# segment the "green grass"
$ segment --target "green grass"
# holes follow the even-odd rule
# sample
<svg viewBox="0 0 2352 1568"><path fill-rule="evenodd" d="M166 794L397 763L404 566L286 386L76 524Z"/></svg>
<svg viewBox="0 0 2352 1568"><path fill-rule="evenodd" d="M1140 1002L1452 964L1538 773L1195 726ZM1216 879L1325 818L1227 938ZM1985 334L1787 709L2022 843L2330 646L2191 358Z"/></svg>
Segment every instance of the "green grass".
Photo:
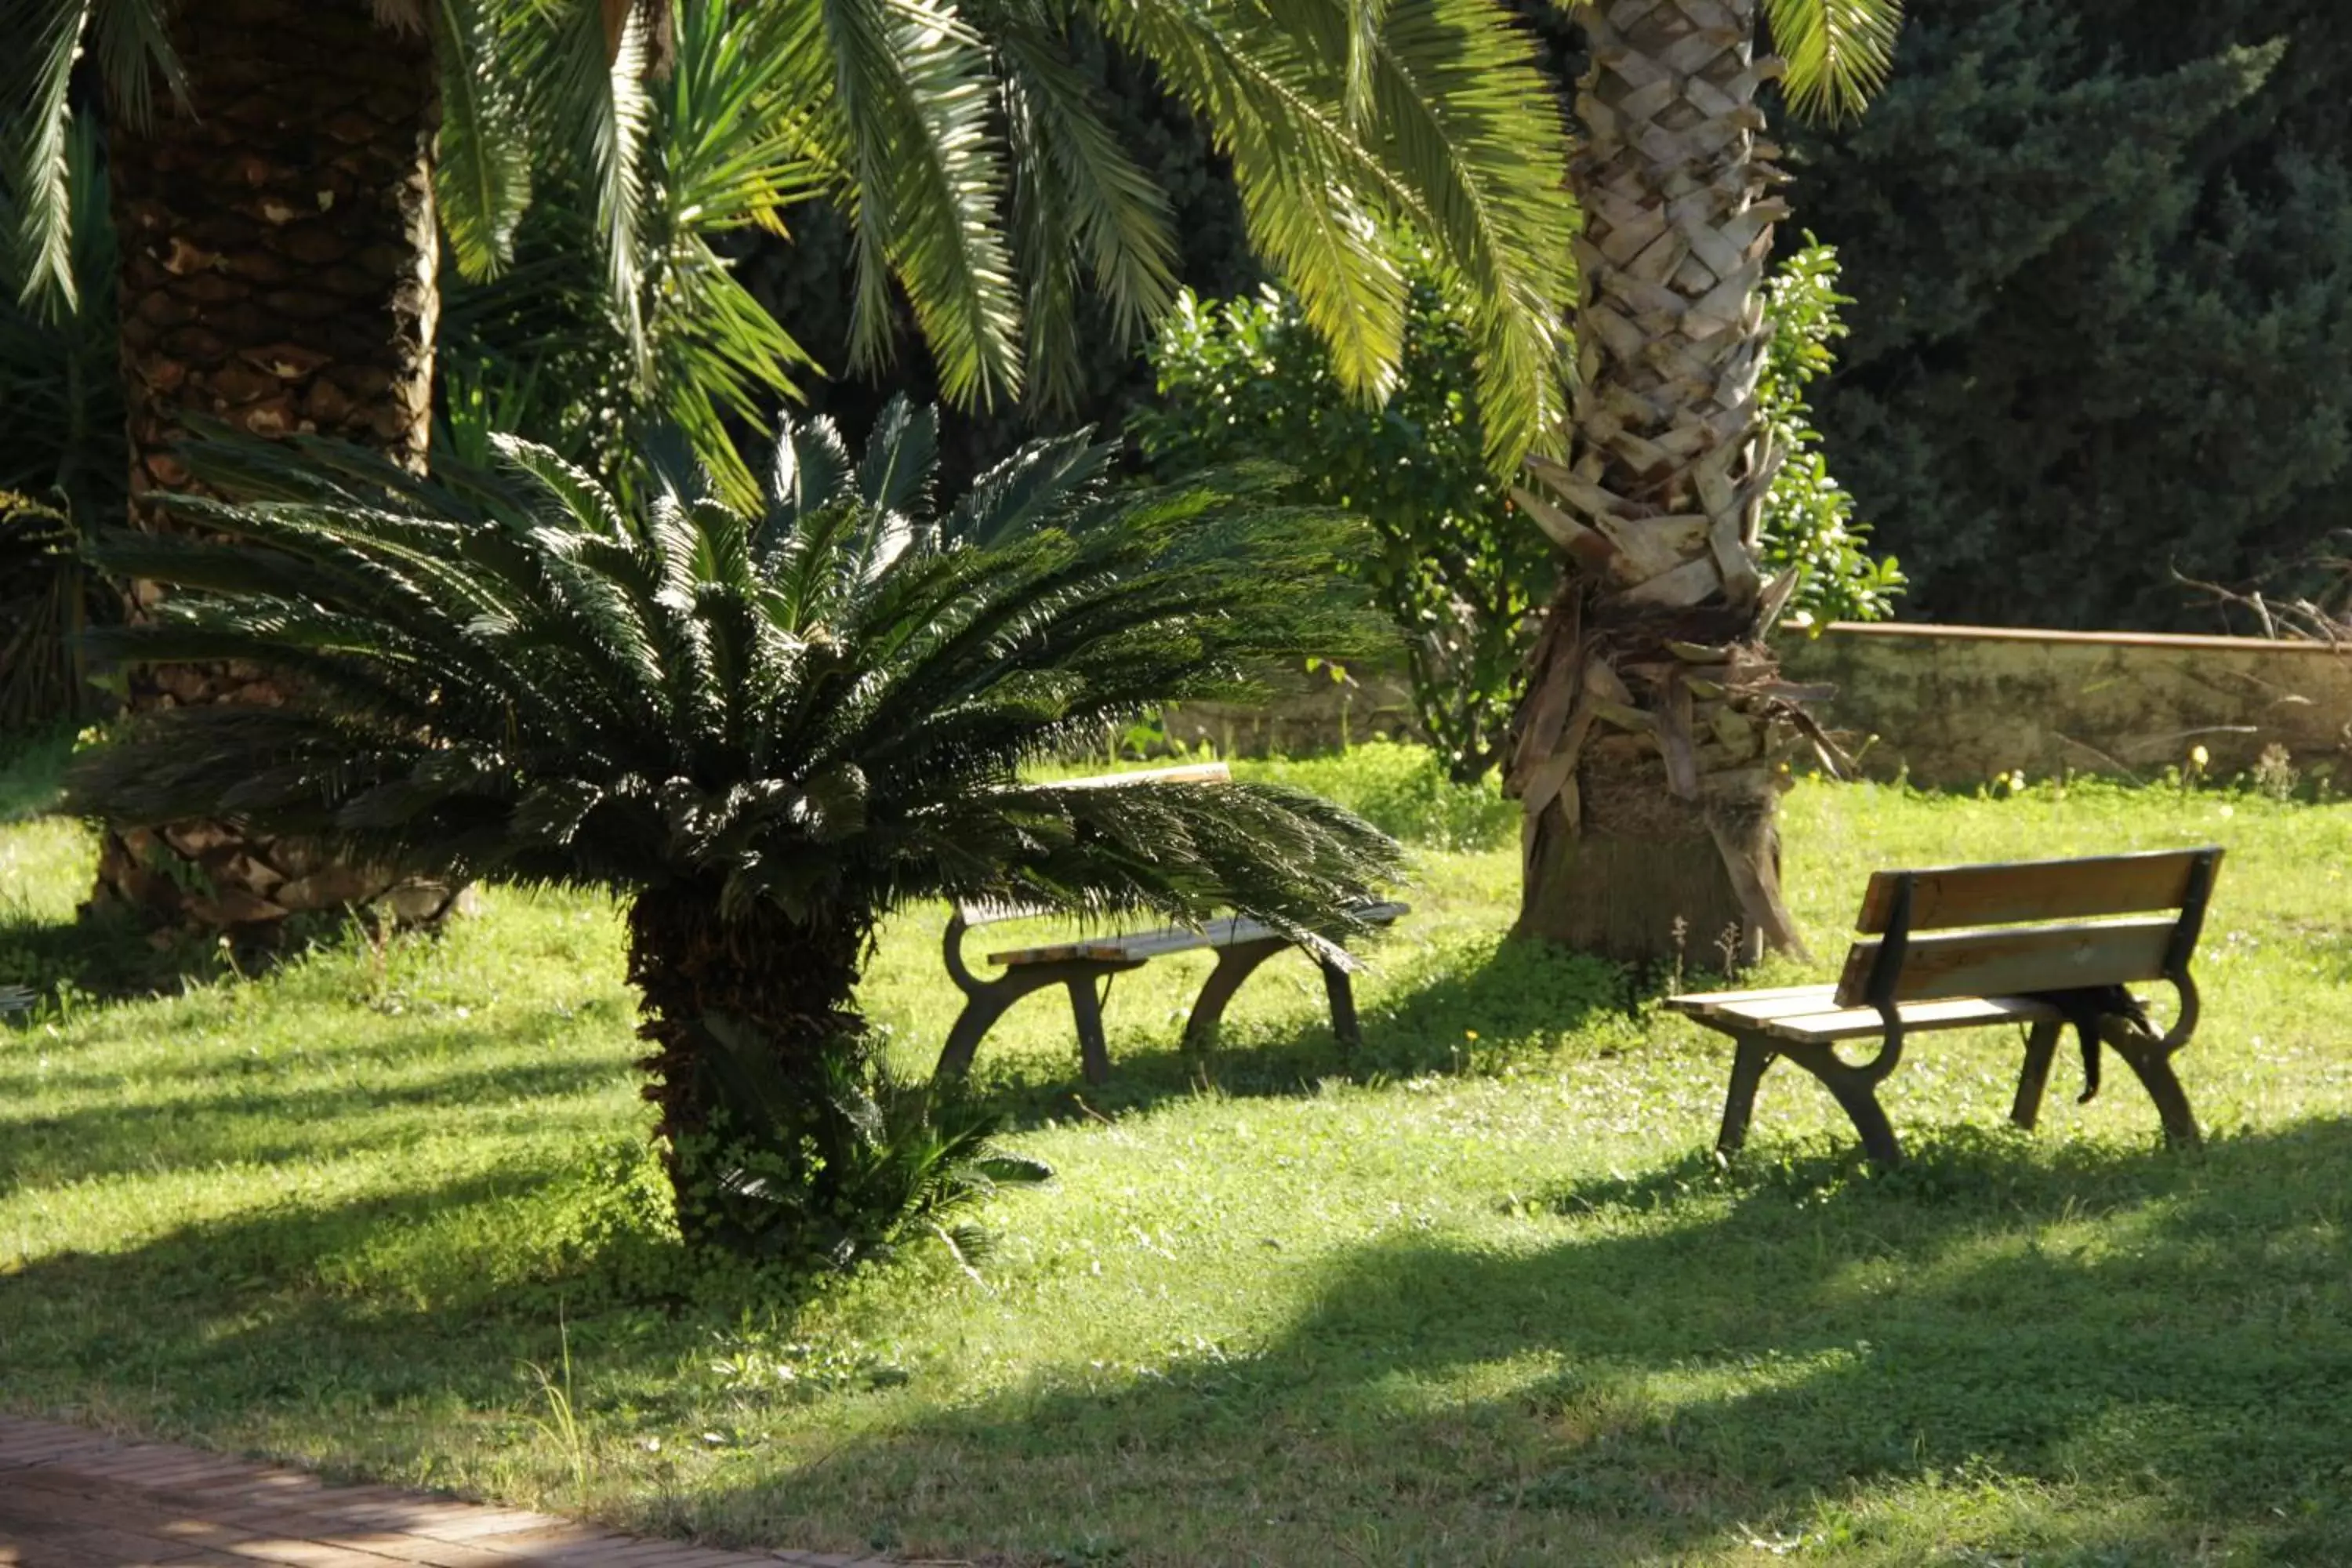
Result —
<svg viewBox="0 0 2352 1568"><path fill-rule="evenodd" d="M1343 1066L1304 961L1279 960L1242 996L1206 1082L1173 1045L1198 960L1121 978L1108 1007L1117 1082L1079 1098L1066 1012L1024 1003L982 1049L978 1079L1060 1182L996 1208L1003 1249L979 1283L924 1253L789 1307L684 1277L644 1153L617 922L603 900L498 889L443 940L331 943L262 978L69 928L90 848L78 826L37 817L0 826L0 984L142 971L164 994L108 1003L76 994L0 1037L0 1404L711 1539L1025 1563L2337 1563L2352 1560L2352 935L2345 921L2352 807L2092 786L1989 802L1808 783L1789 799L1789 885L1825 965L1872 867L2222 842L2230 848L2203 952L2208 1023L2182 1068L2211 1145L2167 1154L2126 1073L2083 1108L2069 1055L2037 1137L2000 1130L2018 1054L2013 1036L1936 1036L1916 1044L1888 1097L1916 1159L1895 1178L1869 1178L1823 1095L1787 1069L1768 1079L1751 1152L1728 1174L1706 1158L1727 1056L1607 965L1500 944L1517 875L1507 816L1439 790L1410 754L1286 766L1435 843L1364 994L1366 1050ZM916 910L887 930L866 994L910 1068L925 1067L956 1000L938 967L943 911ZM0 800L40 801L53 755L0 774Z"/></svg>

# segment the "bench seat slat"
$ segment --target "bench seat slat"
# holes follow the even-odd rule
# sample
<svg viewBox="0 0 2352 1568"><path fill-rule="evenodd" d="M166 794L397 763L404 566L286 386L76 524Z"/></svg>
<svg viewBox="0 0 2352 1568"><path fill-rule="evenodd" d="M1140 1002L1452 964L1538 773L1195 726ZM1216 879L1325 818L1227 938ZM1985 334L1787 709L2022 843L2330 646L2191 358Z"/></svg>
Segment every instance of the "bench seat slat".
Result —
<svg viewBox="0 0 2352 1568"><path fill-rule="evenodd" d="M1797 986L1684 994L1667 998L1664 1005L1672 1010L1700 1020L1727 1015L1727 1010L1754 1005L1790 1004L1794 1011L1822 1011L1835 1008L1834 984L1815 984ZM1743 1012L1738 1016L1750 1016L1754 1014Z"/></svg>
<svg viewBox="0 0 2352 1568"><path fill-rule="evenodd" d="M1234 916L1210 921L1199 930L1174 928L988 953L988 963L1007 966L1083 959L1106 962L1141 961L1179 952L1230 946L1273 937L1278 934L1260 922ZM1373 924L1387 925L1409 911L1409 905L1390 901L1358 911L1358 918Z"/></svg>
<svg viewBox="0 0 2352 1568"><path fill-rule="evenodd" d="M1792 995L1726 1004L1703 1016L1705 1021L1748 1026L1765 1035L1802 1043L1828 1043L1881 1036L1885 1026L1875 1008L1836 1008L1829 987L1814 987L1810 997ZM1989 1026L2017 1022L2049 1021L2061 1016L2056 1007L2031 997L1998 996L1960 998L1901 1004L1897 1009L1906 1029L1921 1031Z"/></svg>
<svg viewBox="0 0 2352 1568"><path fill-rule="evenodd" d="M1232 782L1230 767L1223 761L1045 781L1038 787L1061 789L1073 788L1121 788L1141 784L1227 784Z"/></svg>

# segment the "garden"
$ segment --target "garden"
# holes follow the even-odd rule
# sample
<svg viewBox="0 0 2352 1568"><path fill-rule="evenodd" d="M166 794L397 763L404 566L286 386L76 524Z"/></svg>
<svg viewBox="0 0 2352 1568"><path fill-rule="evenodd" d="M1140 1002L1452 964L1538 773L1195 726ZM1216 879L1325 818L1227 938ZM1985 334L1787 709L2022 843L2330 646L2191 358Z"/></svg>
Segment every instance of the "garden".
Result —
<svg viewBox="0 0 2352 1568"><path fill-rule="evenodd" d="M2352 466L2352 24L2329 7L1843 0L25 0L0 27L0 1566L259 1562L701 1563L700 1547L916 1564L2328 1563L2352 1560L2352 921L2343 485ZM333 1535L352 1502L451 1526L454 1537ZM351 1482L310 1522L205 1511L318 1492ZM218 1454L304 1471L226 1481Z"/></svg>
<svg viewBox="0 0 2352 1568"><path fill-rule="evenodd" d="M2127 1081L2079 1108L2069 1062L2038 1135L2004 1127L2016 1032L1931 1037L1889 1094L1911 1161L1874 1175L1830 1100L1799 1073L1768 1079L1755 1142L1727 1169L1708 1152L1728 1053L1654 1004L1671 979L1498 939L1517 893L1515 814L1409 747L1372 743L1339 758L1235 767L1309 785L1363 811L1411 844L1412 914L1370 953L1360 1051L1339 1052L1308 963L1282 959L1240 995L1212 1057L1188 1059L1176 1037L1196 958L1167 959L1111 990L1112 1083L1082 1087L1060 998L1027 1002L992 1033L974 1073L1014 1146L1057 1173L982 1211L996 1245L968 1270L935 1242L795 1300L747 1292L681 1249L646 1141L617 910L603 897L496 888L443 936L330 940L267 975L207 965L143 1001L68 988L6 1041L0 1241L0 1365L11 1404L703 1539L1005 1562L2328 1562L2352 1548L2344 1467L2352 1095L2343 879L2352 809L2245 791L2046 782L1969 798L1809 781L1789 799L1792 900L1815 952L1836 955L1862 879L1876 867L2219 843L2230 852L2199 967L2212 1023L2182 1060L2210 1143L2168 1152ZM55 779L56 748L10 768L0 981L53 970L89 873L89 833L41 810ZM952 1013L935 905L891 920L868 969L867 1005L908 1071L923 1070Z"/></svg>

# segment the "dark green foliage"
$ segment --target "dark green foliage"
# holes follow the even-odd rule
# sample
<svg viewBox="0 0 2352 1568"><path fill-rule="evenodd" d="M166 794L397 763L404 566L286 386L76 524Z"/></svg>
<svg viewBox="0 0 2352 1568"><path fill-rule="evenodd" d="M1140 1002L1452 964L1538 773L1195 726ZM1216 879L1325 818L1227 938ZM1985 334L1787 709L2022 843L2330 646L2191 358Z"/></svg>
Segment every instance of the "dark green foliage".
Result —
<svg viewBox="0 0 2352 1568"><path fill-rule="evenodd" d="M1097 87L1106 125L1167 196L1178 281L1202 297L1221 298L1247 291L1265 280L1265 267L1250 250L1239 196L1205 127L1161 89L1150 68L1083 32L1070 39L1071 62ZM988 410L941 408L940 437L942 480L958 486L1035 437L1085 423L1117 431L1153 391L1153 373L1141 345L1118 340L1108 303L1088 290L1075 300L1075 331L1087 351L1077 356L1051 404L1037 396ZM824 366L846 366L854 295L849 269L851 233L847 220L829 204L812 203L789 215L790 238L754 231L741 236L737 270L745 286ZM813 379L803 387L808 413L832 417L846 430L867 429L885 403L902 393L920 400L936 395L937 377L925 355L900 353L884 374ZM901 310L898 337L909 344L916 337L912 318Z"/></svg>
<svg viewBox="0 0 2352 1568"><path fill-rule="evenodd" d="M79 300L26 305L0 291L0 733L79 721L90 714L97 696L87 685L76 639L85 625L117 617L120 599L79 561L80 535L122 516L128 458L116 348L113 230L108 217L101 155L96 133L83 123L66 140L68 195L74 216L70 258Z"/></svg>
<svg viewBox="0 0 2352 1568"><path fill-rule="evenodd" d="M803 1272L814 1268L847 1268L928 1234L938 1237L966 1268L986 1259L989 1234L964 1215L1006 1187L1034 1187L1052 1179L1051 1168L993 1144L1002 1118L961 1098L960 1085L916 1086L896 1080L861 1041L845 1040L822 1057L817 1088L834 1114L811 1120L802 1109L807 1087L779 1071L760 1034L730 1016L715 1014L697 1024L700 1060L720 1083L722 1110L709 1130L682 1140L679 1161L697 1174L688 1186L697 1211L687 1230L748 1258Z"/></svg>
<svg viewBox="0 0 2352 1568"><path fill-rule="evenodd" d="M1365 648L1371 623L1329 587L1330 563L1360 537L1347 519L1266 503L1267 474L1114 494L1103 481L1109 451L1077 436L1025 447L945 510L932 504L933 417L896 403L861 456L824 423L786 429L759 511L737 510L699 470L656 453L633 509L546 448L501 438L499 468L418 478L345 446L224 443L189 454L197 479L238 501L175 498L173 510L213 538L121 536L103 554L113 569L174 587L154 622L105 636L102 650L131 662L267 659L298 682L289 706L180 709L143 716L76 769L74 804L127 825L209 817L320 840L352 860L467 880L492 877L608 887L631 897L632 968L688 1235L736 1245L773 1229L710 1197L740 1138L771 1151L763 1204L804 1254L867 1248L902 1229L906 1215L863 1211L875 1192L938 1199L904 1164L942 1136L959 1152L977 1147L952 1124L874 1122L845 1085L883 1102L853 996L863 951L882 911L935 897L1028 902L1091 916L1139 909L1189 921L1231 907L1315 945L1356 928L1350 911L1398 872L1395 843L1340 808L1272 784L1074 787L1024 783L1021 767L1167 701L1250 693L1261 664ZM717 1016L766 1052L801 1120L782 1140L732 1103L706 1051Z"/></svg>
<svg viewBox="0 0 2352 1568"><path fill-rule="evenodd" d="M1489 468L1469 372L1476 343L1455 294L1426 256L1417 271L1399 385L1384 405L1373 406L1346 392L1292 300L1276 290L1207 306L1188 295L1154 342L1160 397L1129 422L1152 468L1165 474L1248 457L1288 462L1299 469L1294 497L1356 510L1373 523L1381 547L1347 563L1373 590L1400 629L1419 722L1458 781L1483 778L1503 752L1535 611L1554 591L1555 553L1538 529L1518 514ZM1850 497L1832 476L1811 422L1806 388L1834 366L1833 343L1843 335L1835 252L1818 246L1793 256L1771 279L1769 297L1776 325L1759 392L1763 416L1787 456L1767 501L1762 553L1769 567L1803 569L1790 613L1812 620L1885 618L1904 580L1892 561L1872 558Z"/></svg>
<svg viewBox="0 0 2352 1568"><path fill-rule="evenodd" d="M146 662L267 657L316 690L289 709L164 712L96 755L79 775L85 803L143 822L216 815L261 820L422 871L648 888L720 878L728 905L767 900L796 918L883 908L912 896L998 897L1195 916L1232 893L1286 930L1315 921L1332 895L1386 864L1378 837L1284 791L1140 789L1110 794L1018 785L1015 768L1168 700L1249 693L1253 661L1363 648L1364 625L1319 579L1354 530L1330 516L1276 508L1210 484L1107 496L1100 479L1108 453L1077 437L1036 445L986 476L942 518L928 503L930 417L899 404L860 460L822 423L787 432L763 513L747 516L681 476L634 520L587 474L531 445L505 440L503 471L420 479L352 449L310 441L285 453L247 444L191 453L199 477L249 501L174 500L175 512L229 542L117 537L102 553L115 569L182 587L155 624L114 631L100 645L110 656ZM1258 856L1236 840L1253 818L1290 852ZM1201 834L1176 856L1161 832Z"/></svg>
<svg viewBox="0 0 2352 1568"><path fill-rule="evenodd" d="M79 559L79 535L65 514L10 491L0 490L0 734L24 733L77 717L84 702L78 638L89 615L92 585Z"/></svg>
<svg viewBox="0 0 2352 1568"><path fill-rule="evenodd" d="M2214 628L2171 573L2238 584L2300 561L2348 514L2342 495L2352 456L2352 9L2334 1L1949 0L1912 17L1890 89L1858 126L1833 135L1794 130L1797 209L1849 262L1846 286L1858 300L1843 370L1814 399L1842 475L1915 577L1913 612L1938 618L2013 624Z"/></svg>

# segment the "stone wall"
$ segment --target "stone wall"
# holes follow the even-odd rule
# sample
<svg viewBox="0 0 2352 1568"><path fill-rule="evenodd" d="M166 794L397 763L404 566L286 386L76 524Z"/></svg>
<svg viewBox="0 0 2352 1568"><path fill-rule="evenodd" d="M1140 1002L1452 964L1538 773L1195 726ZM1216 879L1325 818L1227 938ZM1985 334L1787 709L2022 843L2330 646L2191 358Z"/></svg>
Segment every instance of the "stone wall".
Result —
<svg viewBox="0 0 2352 1568"><path fill-rule="evenodd" d="M2212 776L2226 777L2250 769L2268 746L2284 746L2299 768L2352 775L2352 649L2232 637L2064 632L1885 624L1830 626L1818 638L1788 637L1781 646L1784 666L1794 680L1831 682L1839 689L1822 712L1871 777L1902 774L1929 786L1969 786L2020 768L2037 778L2063 771L2150 778L2205 746Z"/></svg>
<svg viewBox="0 0 2352 1568"><path fill-rule="evenodd" d="M2019 769L2039 778L2064 771L2152 779L2203 744L2216 777L2249 771L2269 745L2284 746L2299 768L2352 782L2352 648L2230 637L2063 632L1895 624L1837 625L1811 639L1791 632L1779 645L1790 679L1834 684L1838 692L1820 711L1868 775L1941 787L1969 787ZM1359 669L1346 685L1320 677L1297 677L1273 704L1260 710L1204 703L1170 710L1165 721L1170 738L1190 746L1203 741L1230 754L1302 753L1415 731L1402 677Z"/></svg>
<svg viewBox="0 0 2352 1568"><path fill-rule="evenodd" d="M1378 739L1420 739L1408 684L1402 674L1352 668L1339 680L1324 672L1293 673L1276 678L1278 688L1273 702L1261 706L1206 702L1178 705L1164 711L1161 721L1170 741L1189 750L1204 742L1224 756L1307 755Z"/></svg>

